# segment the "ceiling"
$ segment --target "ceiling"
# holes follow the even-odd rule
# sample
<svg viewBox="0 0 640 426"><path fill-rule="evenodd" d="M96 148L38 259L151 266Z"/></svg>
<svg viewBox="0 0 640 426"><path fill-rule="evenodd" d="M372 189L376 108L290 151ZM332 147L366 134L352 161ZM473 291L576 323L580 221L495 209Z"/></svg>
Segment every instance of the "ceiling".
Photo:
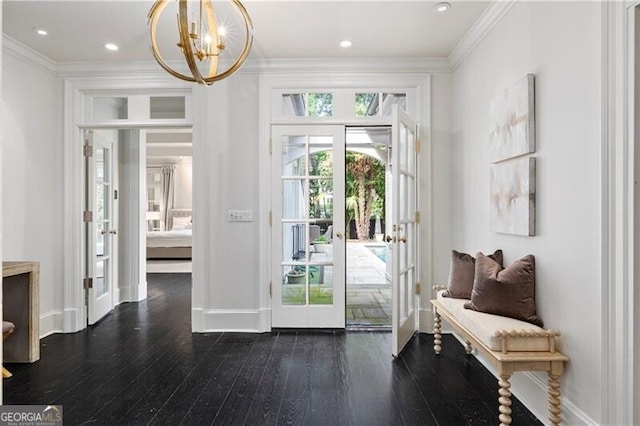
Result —
<svg viewBox="0 0 640 426"><path fill-rule="evenodd" d="M254 23L254 45L249 59L315 58L446 58L489 5L488 1L449 1L452 7L446 12L438 14L434 9L435 1L363 1L359 0L339 1L305 0L292 1L246 0L244 4ZM32 1L28 0L4 0L2 13L4 33L58 63L73 62L152 61L146 15L154 1L134 0L73 0ZM157 37L173 44L178 40L170 29ZM178 48L162 52L166 60L178 59ZM45 37L37 36L32 29L37 27L46 28L51 34ZM103 47L106 42L116 43L121 48L116 52L109 52ZM352 40L353 46L347 49L339 47L339 42L344 39Z"/></svg>

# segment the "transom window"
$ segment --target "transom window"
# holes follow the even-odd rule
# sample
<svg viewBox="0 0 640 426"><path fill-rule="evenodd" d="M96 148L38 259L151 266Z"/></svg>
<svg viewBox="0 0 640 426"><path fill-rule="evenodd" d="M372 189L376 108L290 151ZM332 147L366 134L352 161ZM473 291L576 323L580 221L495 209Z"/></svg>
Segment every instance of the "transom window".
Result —
<svg viewBox="0 0 640 426"><path fill-rule="evenodd" d="M408 111L415 107L415 90L409 89L357 89L335 88L333 89L309 89L305 90L289 89L276 89L273 97L272 120L276 122L326 122L332 120L348 122L386 123L390 119L392 106L398 104L403 110Z"/></svg>
<svg viewBox="0 0 640 426"><path fill-rule="evenodd" d="M321 117L332 116L333 108L333 97L332 93L288 93L282 95L283 116L288 117Z"/></svg>

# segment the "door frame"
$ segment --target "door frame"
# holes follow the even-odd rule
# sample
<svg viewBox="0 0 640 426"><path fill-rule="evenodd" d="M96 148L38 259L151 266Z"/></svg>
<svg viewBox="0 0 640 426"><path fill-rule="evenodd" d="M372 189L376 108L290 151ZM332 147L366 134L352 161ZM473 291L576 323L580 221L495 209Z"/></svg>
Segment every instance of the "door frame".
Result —
<svg viewBox="0 0 640 426"><path fill-rule="evenodd" d="M418 249L424 260L421 264L419 280L424 288L431 288L436 278L431 266L432 244L431 225L432 221L431 178L431 73L365 73L332 72L324 74L295 72L295 73L261 74L259 81L259 139L258 153L259 161L259 196L258 219L260 231L258 241L260 257L259 262L260 291L258 296L261 309L259 331L265 332L271 330L271 297L270 293L271 259L269 252L271 245L270 213L271 205L271 169L270 146L271 124L338 124L348 126L358 126L376 124L391 125L391 117L383 121L378 119L374 122L363 119L340 117L301 118L297 117L287 119L279 117L274 106L276 100L274 94L282 90L305 91L318 91L336 89L356 89L376 91L399 90L406 91L409 101L409 114L419 122L419 136L423 147L419 155L419 166L421 177L419 190L427 196L420 197L419 210L423 211L418 232L420 239ZM429 303L432 291L424 291L419 296L419 331L430 332L432 328L432 310Z"/></svg>
<svg viewBox="0 0 640 426"><path fill-rule="evenodd" d="M639 49L636 45L636 29L640 24L636 20L636 9L640 4L638 0L602 3L602 79L601 192L601 245L602 343L602 421L608 424L636 424L640 419L640 407L635 402L640 394L640 344L635 327L640 327L640 242L638 238L640 226L640 188L634 183L640 177L640 144L636 119L638 106L629 92L638 89L634 75L638 72L634 50Z"/></svg>
<svg viewBox="0 0 640 426"><path fill-rule="evenodd" d="M192 85L171 79L163 75L161 79L156 76L126 76L126 78L84 77L70 77L64 79L64 158L65 162L64 179L64 237L63 245L65 256L63 267L64 285L64 309L62 313L63 332L75 332L86 328L87 313L83 286L84 270L84 223L82 219L84 196L82 192L84 159L82 151L84 129L140 129L163 128L194 128L191 119ZM116 120L96 122L91 121L91 100L93 96L110 97L130 97L139 105L144 103L144 99L151 96L186 95L186 118L178 120L151 120L147 118L133 116L127 120Z"/></svg>

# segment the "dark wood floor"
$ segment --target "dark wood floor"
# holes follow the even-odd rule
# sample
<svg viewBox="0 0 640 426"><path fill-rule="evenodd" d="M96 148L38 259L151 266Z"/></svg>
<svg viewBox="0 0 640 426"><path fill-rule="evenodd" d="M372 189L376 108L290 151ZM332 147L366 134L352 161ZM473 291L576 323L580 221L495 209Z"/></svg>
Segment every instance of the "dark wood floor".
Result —
<svg viewBox="0 0 640 426"><path fill-rule="evenodd" d="M255 425L440 425L497 424L497 381L475 358L466 356L461 345L449 336L444 336L444 351L438 358L433 354L431 335L417 335L397 360L390 357L390 332L289 331L260 334L221 333L195 334L190 333L190 274L149 274L149 299L140 303L123 304L96 326L74 334L56 334L42 340L41 360L33 364L7 364L15 377L4 381L4 404L63 404L64 424L132 425L143 424L176 425L240 424ZM513 425L541 424L517 401L513 402Z"/></svg>

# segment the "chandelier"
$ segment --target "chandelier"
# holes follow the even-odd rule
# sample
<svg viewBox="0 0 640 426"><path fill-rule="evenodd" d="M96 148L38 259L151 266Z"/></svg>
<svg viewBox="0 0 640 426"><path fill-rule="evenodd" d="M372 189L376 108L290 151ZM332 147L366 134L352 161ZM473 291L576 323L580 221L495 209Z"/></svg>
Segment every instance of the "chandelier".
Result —
<svg viewBox="0 0 640 426"><path fill-rule="evenodd" d="M244 39L244 44L237 54L233 54L232 59L236 58L229 67L221 71L219 67L221 57L231 50L227 45L230 35L227 28L219 23L211 0L176 0L178 5L178 11L177 15L179 40L177 46L183 55L191 75L184 74L171 68L163 58L158 45L157 30L160 17L165 8L173 0L156 0L148 14L152 52L156 60L162 68L175 77L186 81L209 85L216 81L226 78L239 69L248 57L253 41L253 24L245 8L239 0L229 0L234 10L238 12L244 25L243 35Z"/></svg>

